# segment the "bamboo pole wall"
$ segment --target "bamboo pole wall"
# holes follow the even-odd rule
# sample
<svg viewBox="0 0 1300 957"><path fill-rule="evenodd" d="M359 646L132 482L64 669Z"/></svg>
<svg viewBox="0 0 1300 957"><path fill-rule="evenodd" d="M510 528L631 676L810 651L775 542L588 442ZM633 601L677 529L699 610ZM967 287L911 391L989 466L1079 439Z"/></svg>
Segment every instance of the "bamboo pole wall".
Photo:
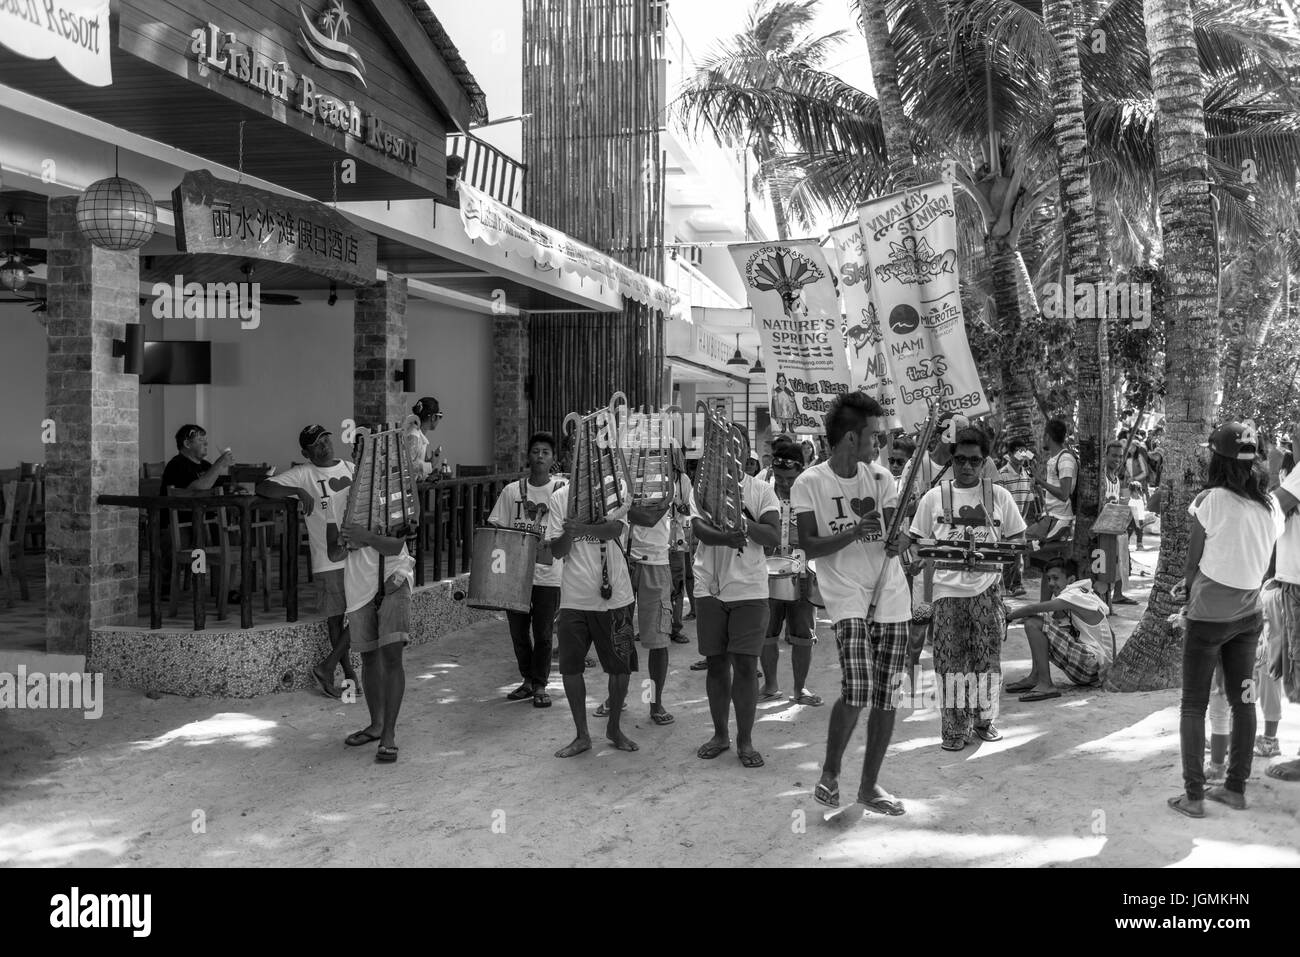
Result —
<svg viewBox="0 0 1300 957"><path fill-rule="evenodd" d="M650 0L524 0L523 112L533 114L524 124L524 161L528 166L527 212L657 281L663 279L663 159L660 146L662 9ZM538 314L530 317L531 429L557 429L568 411L584 412L606 404L614 391L624 391L633 407L662 405L663 316L651 308L628 302L620 314Z"/></svg>

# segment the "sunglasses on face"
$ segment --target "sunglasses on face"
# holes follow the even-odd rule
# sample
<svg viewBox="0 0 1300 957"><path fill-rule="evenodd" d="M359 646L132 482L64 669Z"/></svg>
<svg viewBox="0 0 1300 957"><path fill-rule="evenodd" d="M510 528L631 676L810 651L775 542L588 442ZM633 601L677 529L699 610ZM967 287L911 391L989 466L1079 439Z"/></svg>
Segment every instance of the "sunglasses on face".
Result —
<svg viewBox="0 0 1300 957"><path fill-rule="evenodd" d="M903 458L894 458L892 457L888 460L891 465L906 465L909 459Z"/></svg>
<svg viewBox="0 0 1300 957"><path fill-rule="evenodd" d="M983 461L983 457L975 456L969 456L955 455L951 458L956 465L965 465L971 467L977 467L981 465Z"/></svg>
<svg viewBox="0 0 1300 957"><path fill-rule="evenodd" d="M797 468L801 468L803 463L797 460L785 458L774 458L772 463L775 468L786 469Z"/></svg>

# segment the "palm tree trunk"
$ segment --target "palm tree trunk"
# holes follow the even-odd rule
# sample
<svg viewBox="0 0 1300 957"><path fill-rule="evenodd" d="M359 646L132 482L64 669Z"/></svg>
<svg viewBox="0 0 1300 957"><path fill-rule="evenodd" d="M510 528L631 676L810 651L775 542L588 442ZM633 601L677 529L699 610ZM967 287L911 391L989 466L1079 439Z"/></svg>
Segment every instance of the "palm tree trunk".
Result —
<svg viewBox="0 0 1300 957"><path fill-rule="evenodd" d="M1024 268L1018 252L1006 236L987 235L985 244L989 252L993 284L993 296L996 309L1001 345L1000 357L1001 387L999 406L1002 414L1004 435L1007 441L1019 438L1033 443L1035 404L1031 384L1038 360L1036 323L1026 323L1021 306L1020 289L1020 272Z"/></svg>
<svg viewBox="0 0 1300 957"><path fill-rule="evenodd" d="M784 241L790 238L788 218L784 202L774 178L769 178L767 184L769 199L773 209L778 239Z"/></svg>
<svg viewBox="0 0 1300 957"><path fill-rule="evenodd" d="M877 99L879 106L893 189L902 189L919 185L919 177L915 167L910 138L910 126L903 110L894 53L890 40L884 0L859 0L863 34L867 44Z"/></svg>
<svg viewBox="0 0 1300 957"><path fill-rule="evenodd" d="M1121 650L1106 683L1111 690L1124 691L1177 687L1181 680L1181 640L1167 619L1178 609L1170 594L1171 586L1182 577L1190 529L1186 508L1204 481L1206 465L1198 445L1211 430L1217 361L1217 332L1214 222L1208 195L1203 83L1193 31L1190 0L1144 0L1144 14L1157 116L1159 207L1165 255L1164 263L1167 390L1165 423L1167 446L1164 474L1169 494L1162 516L1161 549L1150 601L1138 629Z"/></svg>
<svg viewBox="0 0 1300 957"><path fill-rule="evenodd" d="M1090 179L1089 148L1085 132L1082 82L1073 0L1044 0L1044 20L1058 48L1058 58L1050 78L1054 117L1054 138L1058 163L1059 199L1064 226L1066 270L1077 282L1097 282L1102 276L1097 230L1097 212ZM1079 451L1078 499L1074 553L1076 561L1090 561L1092 551L1091 530L1100 508L1102 456L1108 432L1105 391L1109 385L1109 365L1105 322L1095 317L1074 319L1073 344Z"/></svg>

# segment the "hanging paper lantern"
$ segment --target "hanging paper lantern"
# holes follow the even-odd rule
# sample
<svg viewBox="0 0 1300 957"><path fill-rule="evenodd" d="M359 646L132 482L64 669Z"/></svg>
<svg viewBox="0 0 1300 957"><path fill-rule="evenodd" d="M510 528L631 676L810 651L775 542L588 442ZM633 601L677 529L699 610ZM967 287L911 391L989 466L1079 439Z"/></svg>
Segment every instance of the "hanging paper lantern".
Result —
<svg viewBox="0 0 1300 957"><path fill-rule="evenodd" d="M115 176L92 183L79 200L77 210L78 225L82 232L92 243L103 248L119 251L138 249L152 237L156 223L156 210L152 198L144 188L129 180Z"/></svg>
<svg viewBox="0 0 1300 957"><path fill-rule="evenodd" d="M28 269L20 262L14 259L10 258L0 266L0 286L7 290L17 292L26 286L30 274Z"/></svg>

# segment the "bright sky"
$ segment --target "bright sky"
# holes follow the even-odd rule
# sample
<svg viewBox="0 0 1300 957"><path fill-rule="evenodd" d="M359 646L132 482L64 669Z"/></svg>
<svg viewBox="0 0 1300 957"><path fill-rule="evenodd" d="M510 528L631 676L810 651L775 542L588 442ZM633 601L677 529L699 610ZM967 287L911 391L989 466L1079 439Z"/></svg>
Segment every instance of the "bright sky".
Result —
<svg viewBox="0 0 1300 957"><path fill-rule="evenodd" d="M734 35L743 25L754 0L669 0L669 14L678 25L693 56L701 59L717 41ZM855 9L857 0L820 0L820 15L814 26L819 35L845 29L848 34L844 43L833 53L826 65L827 70L866 91L873 92L866 44L857 28L851 8Z"/></svg>

